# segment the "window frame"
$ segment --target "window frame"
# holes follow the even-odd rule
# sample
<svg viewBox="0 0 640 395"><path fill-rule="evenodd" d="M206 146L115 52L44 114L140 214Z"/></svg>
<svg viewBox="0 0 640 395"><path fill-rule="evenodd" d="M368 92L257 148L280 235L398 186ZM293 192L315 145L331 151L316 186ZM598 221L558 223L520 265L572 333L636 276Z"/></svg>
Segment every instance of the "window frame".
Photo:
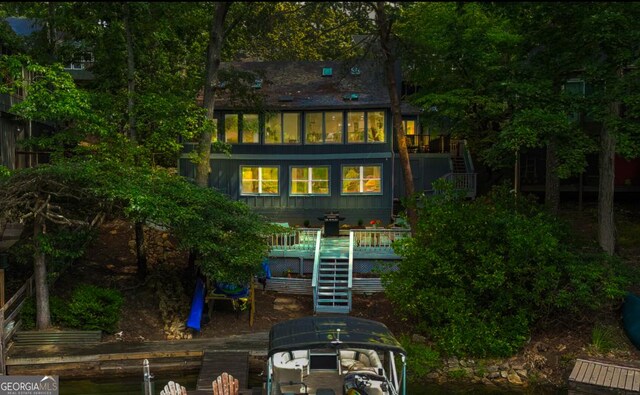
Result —
<svg viewBox="0 0 640 395"><path fill-rule="evenodd" d="M281 196L281 174L279 165L239 165L239 196ZM263 179L262 178L262 168L273 168L277 169L277 184L278 192L274 194L275 193L267 193L261 192ZM245 192L243 189L243 168L258 168L258 192Z"/></svg>
<svg viewBox="0 0 640 395"><path fill-rule="evenodd" d="M332 193L331 192L331 165L289 165L289 197L330 197ZM306 181L307 183L308 191L312 186L312 182L314 181L312 177L312 170L315 168L327 168L327 178L328 192L325 194L318 193L314 193L310 192L302 194L293 193L293 172L294 168L306 168L308 171L308 176ZM317 181L325 181L323 180L314 180ZM295 180L300 182L303 180Z"/></svg>
<svg viewBox="0 0 640 395"><path fill-rule="evenodd" d="M265 114L263 123L264 127L264 136L263 145L277 146L278 145L287 146L291 146L302 145L305 138L303 131L304 122L303 117L304 111L279 111L270 113L277 115L279 119L280 127L279 134L280 132L280 141L276 143L267 142L266 133L267 120L268 116ZM284 114L298 114L298 135L299 139L296 143L288 142L284 141L285 136L284 119Z"/></svg>
<svg viewBox="0 0 640 395"><path fill-rule="evenodd" d="M346 196L380 195L384 195L383 173L383 164L382 163L378 164L342 164L340 171L340 189L341 195ZM380 171L380 192L368 192L364 191L364 184L366 180L363 176L365 167L379 167ZM359 192L344 192L344 167L359 167Z"/></svg>

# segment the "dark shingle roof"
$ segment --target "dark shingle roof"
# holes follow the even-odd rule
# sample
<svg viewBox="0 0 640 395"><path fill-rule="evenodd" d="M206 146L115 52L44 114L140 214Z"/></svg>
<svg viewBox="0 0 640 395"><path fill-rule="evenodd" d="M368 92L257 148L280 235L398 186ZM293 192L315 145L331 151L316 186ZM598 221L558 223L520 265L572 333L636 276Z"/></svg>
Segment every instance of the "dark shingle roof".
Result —
<svg viewBox="0 0 640 395"><path fill-rule="evenodd" d="M349 62L323 61L273 61L271 62L234 62L222 63L221 69L231 68L239 71L256 73L256 78L262 79L262 87L257 91L263 98L265 107L272 109L312 109L389 107L390 103L382 67L371 61ZM226 90L219 90L216 96L216 109L235 109ZM323 76L323 70L326 66L332 68L333 76ZM355 65L360 71L360 75L351 75L351 69ZM345 100L345 96L350 96L357 93L357 100ZM282 101L283 96L291 100Z"/></svg>

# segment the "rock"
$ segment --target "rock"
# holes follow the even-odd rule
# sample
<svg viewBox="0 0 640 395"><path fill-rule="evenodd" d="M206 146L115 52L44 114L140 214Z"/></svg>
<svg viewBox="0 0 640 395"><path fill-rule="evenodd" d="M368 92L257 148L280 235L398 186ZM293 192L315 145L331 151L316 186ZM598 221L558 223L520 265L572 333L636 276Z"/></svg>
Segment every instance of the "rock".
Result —
<svg viewBox="0 0 640 395"><path fill-rule="evenodd" d="M436 372L432 372L428 374L427 374L426 378L430 380L437 380L440 376L440 374Z"/></svg>
<svg viewBox="0 0 640 395"><path fill-rule="evenodd" d="M493 385L491 386L495 385L492 381L487 378L483 378L482 381L483 384L486 385Z"/></svg>
<svg viewBox="0 0 640 395"><path fill-rule="evenodd" d="M459 361L459 365L462 367L467 367L467 363L466 361L462 359L462 360Z"/></svg>
<svg viewBox="0 0 640 395"><path fill-rule="evenodd" d="M511 368L514 370L520 370L524 369L523 364L519 362L515 363L513 363L511 364Z"/></svg>
<svg viewBox="0 0 640 395"><path fill-rule="evenodd" d="M273 301L274 305L283 304L289 304L298 302L293 298L282 297L278 297Z"/></svg>
<svg viewBox="0 0 640 395"><path fill-rule="evenodd" d="M283 305L278 304L274 304L273 309L279 311L285 310L285 306Z"/></svg>
<svg viewBox="0 0 640 395"><path fill-rule="evenodd" d="M459 366L459 362L458 358L454 356L454 357L451 358L447 360L447 366L450 368L456 368Z"/></svg>
<svg viewBox="0 0 640 395"><path fill-rule="evenodd" d="M427 339L423 336L418 334L413 334L411 338L412 342L417 343L426 343Z"/></svg>
<svg viewBox="0 0 640 395"><path fill-rule="evenodd" d="M519 375L515 372L512 372L508 374L507 379L510 384L518 385L522 385L523 383Z"/></svg>
<svg viewBox="0 0 640 395"><path fill-rule="evenodd" d="M495 365L491 365L486 368L486 371L491 373L500 371L499 370L499 367Z"/></svg>
<svg viewBox="0 0 640 395"><path fill-rule="evenodd" d="M505 378L509 377L508 376L508 371L504 370L501 370L500 373L500 377Z"/></svg>
<svg viewBox="0 0 640 395"><path fill-rule="evenodd" d="M519 376L523 378L527 378L528 376L528 372L526 370L522 369L516 369L515 371Z"/></svg>
<svg viewBox="0 0 640 395"><path fill-rule="evenodd" d="M500 373L496 371L497 372L492 372L487 375L487 378L490 379L496 379L500 377L501 377L501 375Z"/></svg>

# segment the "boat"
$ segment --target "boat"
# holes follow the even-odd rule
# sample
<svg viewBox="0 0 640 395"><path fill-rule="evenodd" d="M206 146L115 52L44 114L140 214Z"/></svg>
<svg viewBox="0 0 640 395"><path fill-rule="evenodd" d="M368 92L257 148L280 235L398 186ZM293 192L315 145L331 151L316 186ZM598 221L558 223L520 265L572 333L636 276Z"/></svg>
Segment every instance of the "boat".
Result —
<svg viewBox="0 0 640 395"><path fill-rule="evenodd" d="M347 316L310 316L282 322L274 325L270 330L268 356L266 371L266 395L406 395L406 352L386 326L380 322ZM402 365L400 376L396 368L397 363Z"/></svg>

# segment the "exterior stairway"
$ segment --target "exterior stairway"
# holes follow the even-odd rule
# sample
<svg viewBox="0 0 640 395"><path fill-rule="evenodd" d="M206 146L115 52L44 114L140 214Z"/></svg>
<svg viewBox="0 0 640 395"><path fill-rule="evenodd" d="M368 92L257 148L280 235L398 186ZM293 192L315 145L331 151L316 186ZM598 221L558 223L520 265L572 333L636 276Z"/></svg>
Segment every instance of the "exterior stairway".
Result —
<svg viewBox="0 0 640 395"><path fill-rule="evenodd" d="M467 173L467 171L464 160L462 157L456 156L451 157L453 168L452 167L453 173Z"/></svg>
<svg viewBox="0 0 640 395"><path fill-rule="evenodd" d="M349 288L349 277L352 275L349 269L348 242L348 238L324 238L322 242L318 267L318 281L314 308L316 313L349 313L351 309L351 291Z"/></svg>

